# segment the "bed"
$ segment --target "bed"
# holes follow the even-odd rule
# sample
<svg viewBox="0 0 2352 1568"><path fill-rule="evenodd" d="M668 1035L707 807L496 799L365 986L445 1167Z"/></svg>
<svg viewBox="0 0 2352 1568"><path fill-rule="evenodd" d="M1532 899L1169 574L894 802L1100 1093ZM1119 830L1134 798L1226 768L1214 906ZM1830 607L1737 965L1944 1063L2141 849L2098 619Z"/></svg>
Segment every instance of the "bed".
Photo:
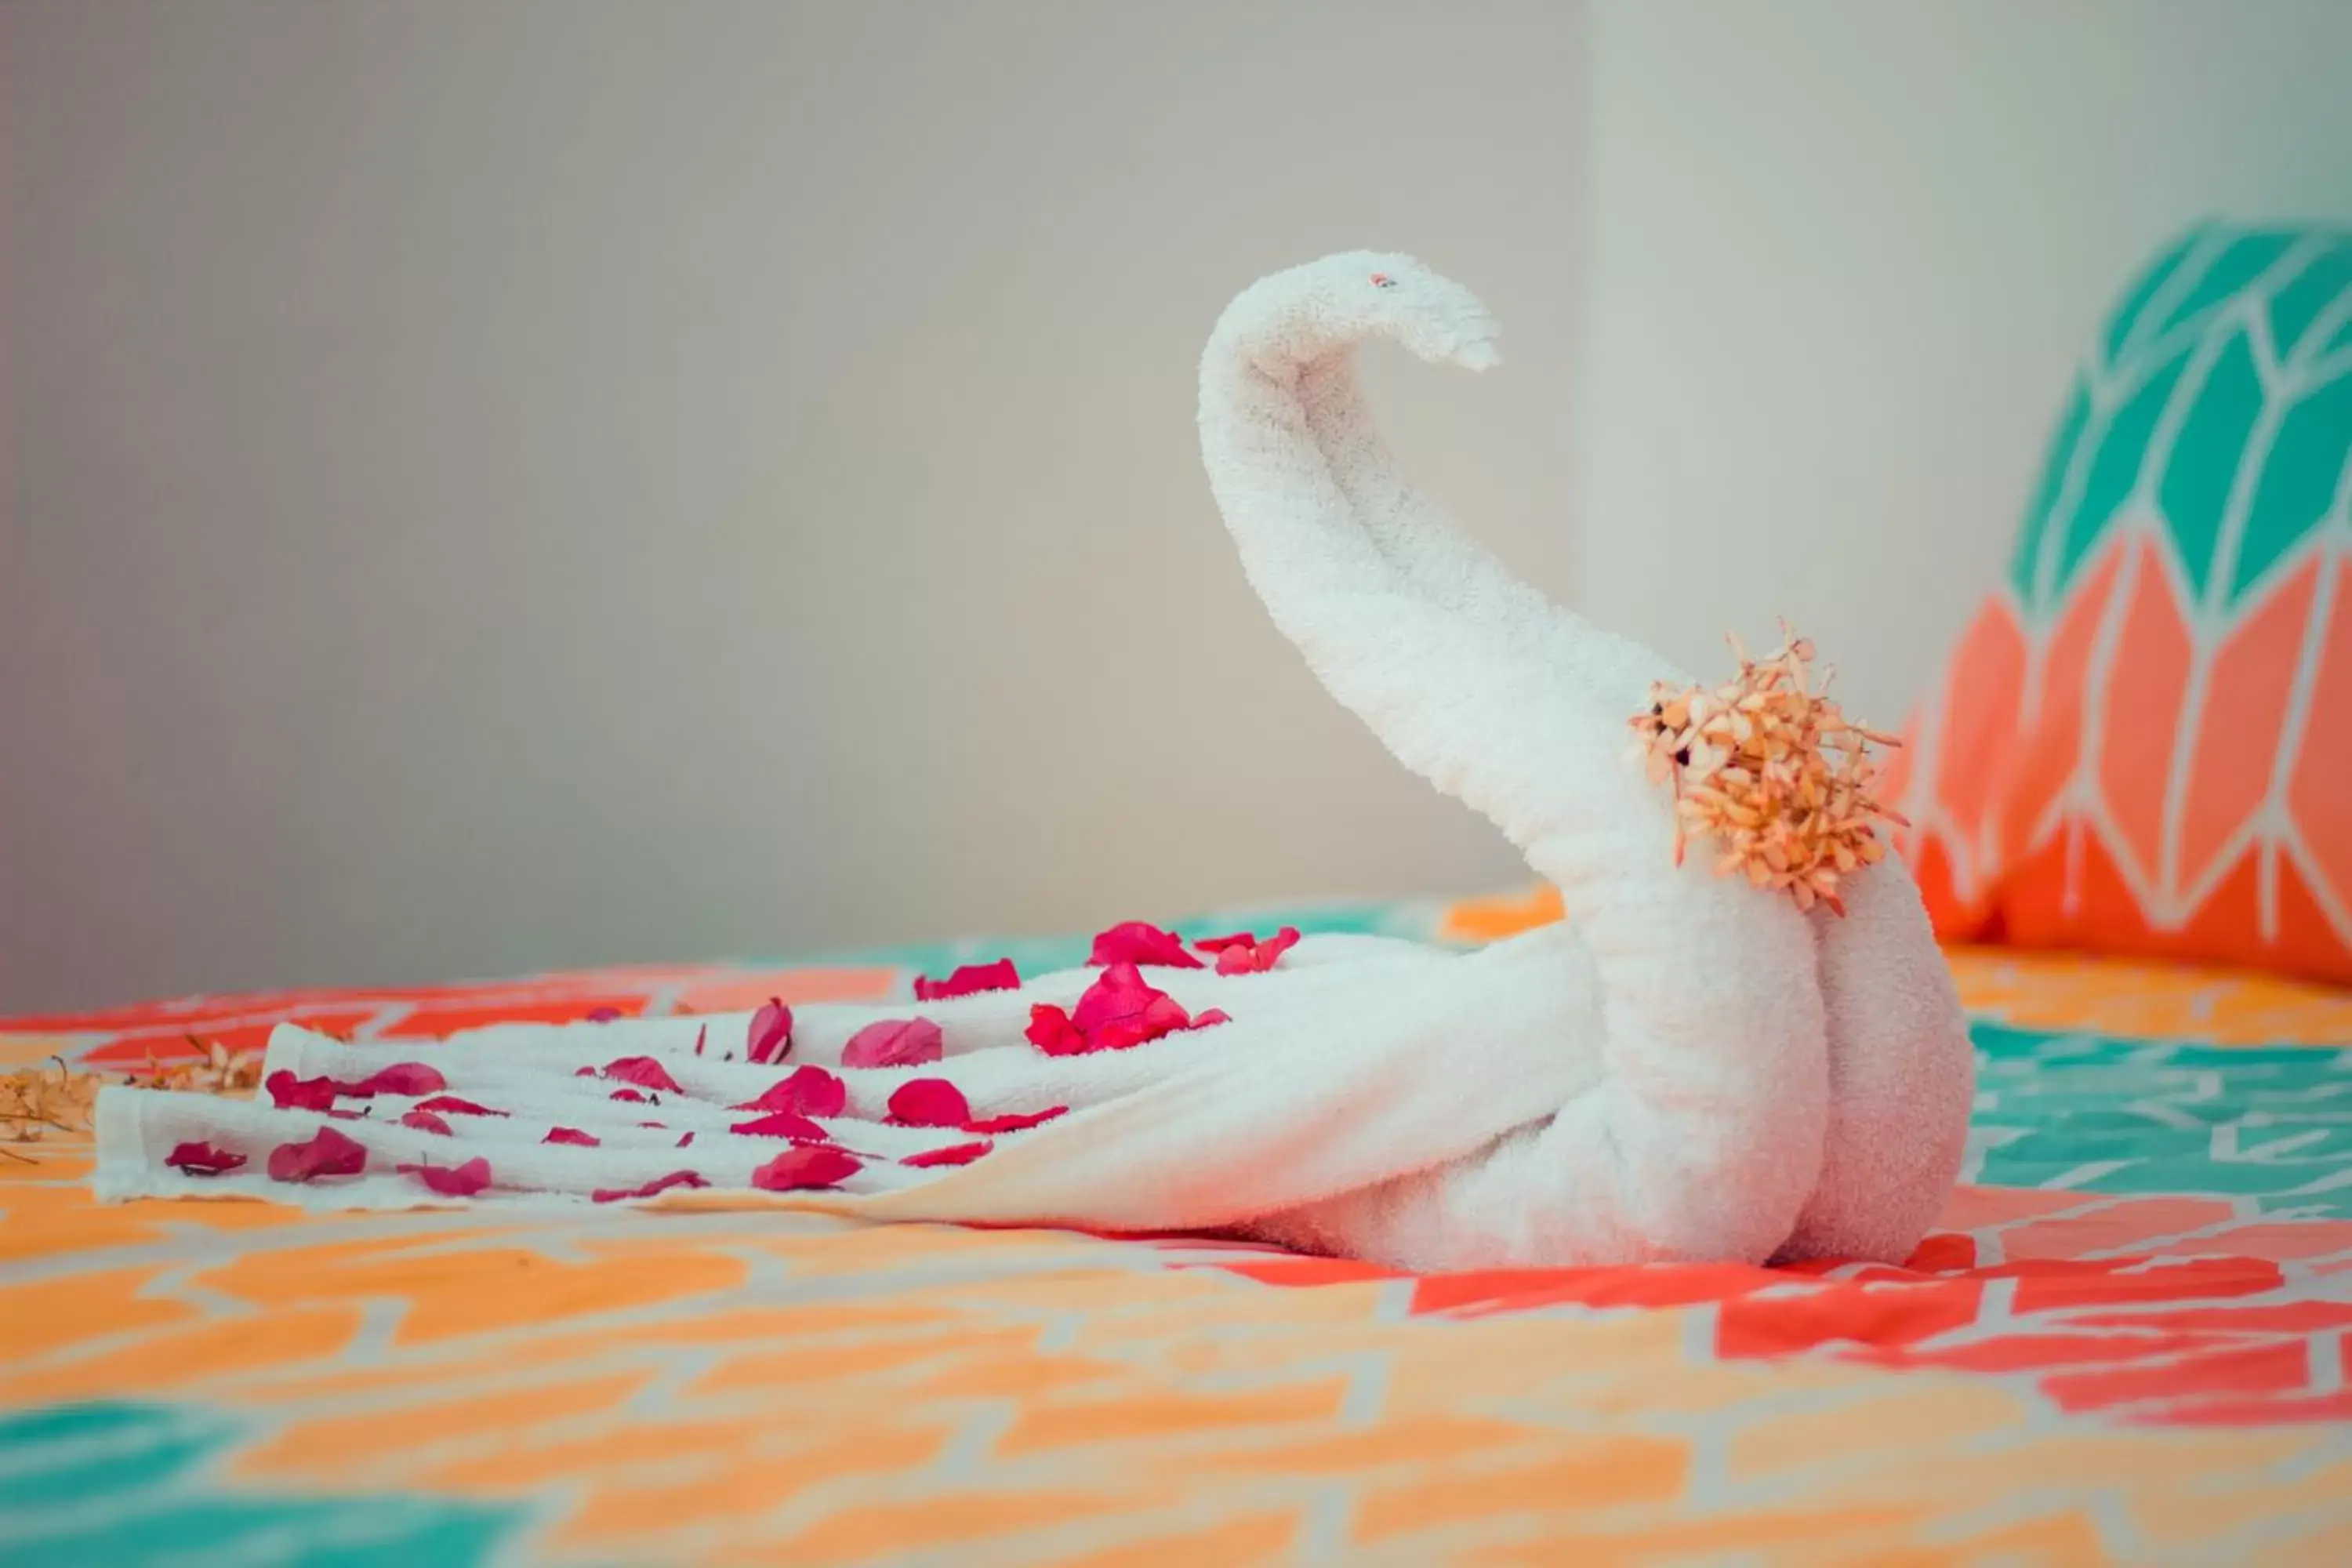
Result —
<svg viewBox="0 0 2352 1568"><path fill-rule="evenodd" d="M2352 993L2272 977L2124 961L1952 948L1981 1071L1965 1184L1908 1267L1656 1267L1422 1276L1192 1238L877 1226L681 1200L664 1212L313 1214L249 1202L93 1204L86 1139L51 1132L0 1158L1 1557L33 1562L1197 1563L1202 1562L2352 1562L2352 1396L2343 1374L2352 1309ZM414 990L217 996L0 1023L0 1066L121 1069L255 1047L285 1017L360 1038L429 1037L476 1023L906 995L915 974L1008 952L1024 967L1075 962L1084 942L971 942L767 965L618 969ZM1540 898L1222 912L1185 929L1277 923L1476 943L1553 916Z"/></svg>

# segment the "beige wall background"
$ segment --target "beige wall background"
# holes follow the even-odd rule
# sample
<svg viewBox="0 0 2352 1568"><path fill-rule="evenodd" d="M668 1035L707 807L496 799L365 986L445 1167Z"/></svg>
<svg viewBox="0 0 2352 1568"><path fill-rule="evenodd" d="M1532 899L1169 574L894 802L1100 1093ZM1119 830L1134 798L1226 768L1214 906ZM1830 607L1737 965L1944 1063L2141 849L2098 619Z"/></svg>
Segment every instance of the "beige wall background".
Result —
<svg viewBox="0 0 2352 1568"><path fill-rule="evenodd" d="M1398 771L1269 629L1226 551L1192 444L1192 363L1223 300L1265 269L1358 244L1406 247L1479 288L1505 322L1506 366L1469 379L1382 357L1370 374L1409 468L1534 581L1704 668L1719 630L1790 614L1819 637L1865 707L1899 707L1997 563L2078 342L2123 268L2198 211L2352 212L2352 7L2327 4L1885 5L1243 3L415 0L403 4L0 2L0 1005L20 1008L284 982L407 982L561 964L754 954L976 931L1054 930L1235 900L1473 889L1517 874L1485 825Z"/></svg>

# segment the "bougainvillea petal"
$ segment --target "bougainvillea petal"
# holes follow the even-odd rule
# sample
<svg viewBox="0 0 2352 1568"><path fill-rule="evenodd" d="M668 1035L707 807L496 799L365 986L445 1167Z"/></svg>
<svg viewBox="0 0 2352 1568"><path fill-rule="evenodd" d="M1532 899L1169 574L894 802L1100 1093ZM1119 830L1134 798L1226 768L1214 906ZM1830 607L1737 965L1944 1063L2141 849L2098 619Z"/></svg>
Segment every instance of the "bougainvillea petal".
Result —
<svg viewBox="0 0 2352 1568"><path fill-rule="evenodd" d="M838 1076L812 1063L800 1067L755 1099L731 1108L745 1110L793 1110L807 1116L831 1117L840 1115L846 1106L846 1085Z"/></svg>
<svg viewBox="0 0 2352 1568"><path fill-rule="evenodd" d="M181 1142L166 1157L164 1164L194 1175L213 1176L234 1171L248 1163L247 1155L217 1148L206 1142Z"/></svg>
<svg viewBox="0 0 2352 1568"><path fill-rule="evenodd" d="M1231 1022L1231 1016L1221 1009L1212 1008L1193 1016L1188 1026L1196 1030L1209 1027L1221 1024Z"/></svg>
<svg viewBox="0 0 2352 1568"><path fill-rule="evenodd" d="M394 1167L399 1173L415 1174L428 1189L440 1195L470 1198L492 1185L492 1169L487 1159L478 1156L454 1167L427 1164L401 1164Z"/></svg>
<svg viewBox="0 0 2352 1568"><path fill-rule="evenodd" d="M943 1058L943 1037L938 1025L927 1019L882 1020L858 1030L844 1046L842 1060L845 1068L866 1068L923 1065L939 1061Z"/></svg>
<svg viewBox="0 0 2352 1568"><path fill-rule="evenodd" d="M704 1055L708 1033L708 1025L702 1025L698 1026L698 1033L692 1053L698 1058Z"/></svg>
<svg viewBox="0 0 2352 1568"><path fill-rule="evenodd" d="M656 1058L647 1056L633 1056L617 1058L604 1065L602 1075L606 1079L631 1084L646 1089L682 1092L682 1089Z"/></svg>
<svg viewBox="0 0 2352 1568"><path fill-rule="evenodd" d="M598 1069L593 1066L583 1066L574 1069L572 1076L576 1078L593 1078L598 1076Z"/></svg>
<svg viewBox="0 0 2352 1568"><path fill-rule="evenodd" d="M997 990L1017 989L1021 983L1013 959L1001 958L989 963L965 965L956 968L945 981L919 977L914 984L915 999L919 1002L930 1002Z"/></svg>
<svg viewBox="0 0 2352 1568"><path fill-rule="evenodd" d="M446 1079L438 1069L423 1062L404 1062L386 1067L356 1084L343 1086L346 1092L358 1097L372 1097L377 1094L405 1096L426 1096L438 1093L446 1089Z"/></svg>
<svg viewBox="0 0 2352 1568"><path fill-rule="evenodd" d="M413 1108L399 1119L400 1125L424 1131L443 1136L454 1136L449 1124L440 1116L431 1111Z"/></svg>
<svg viewBox="0 0 2352 1568"><path fill-rule="evenodd" d="M1068 1107L1057 1106L1039 1112L1025 1114L1009 1114L990 1118L966 1121L960 1130L968 1132L993 1135L1021 1131L1045 1123L1067 1113Z"/></svg>
<svg viewBox="0 0 2352 1568"><path fill-rule="evenodd" d="M1256 940L1252 932L1244 931L1224 936L1196 941L1192 945L1202 952L1218 953L1231 948L1255 946Z"/></svg>
<svg viewBox="0 0 2352 1568"><path fill-rule="evenodd" d="M363 1146L333 1128L321 1128L309 1140L280 1144L270 1152L267 1165L270 1177L280 1182L307 1184L320 1178L361 1173L366 1166L367 1152Z"/></svg>
<svg viewBox="0 0 2352 1568"><path fill-rule="evenodd" d="M601 1146L601 1141L594 1136L582 1130L562 1126L551 1127L541 1142L551 1144L566 1144L593 1147Z"/></svg>
<svg viewBox="0 0 2352 1568"><path fill-rule="evenodd" d="M746 1040L747 1057L751 1063L761 1065L782 1059L790 1052L793 1026L793 1011L777 998L772 997L753 1014L747 1029Z"/></svg>
<svg viewBox="0 0 2352 1568"><path fill-rule="evenodd" d="M864 1168L861 1161L845 1151L825 1145L796 1145L752 1172L751 1185L762 1191L795 1191L833 1187Z"/></svg>
<svg viewBox="0 0 2352 1568"><path fill-rule="evenodd" d="M634 1188L617 1189L596 1189L592 1194L592 1201L601 1204L651 1197L675 1187L703 1188L710 1184L698 1173L688 1170L675 1171Z"/></svg>
<svg viewBox="0 0 2352 1568"><path fill-rule="evenodd" d="M446 1114L457 1114L479 1116L506 1117L509 1113L482 1106L475 1102L455 1096L442 1095L420 1102L415 1109Z"/></svg>
<svg viewBox="0 0 2352 1568"><path fill-rule="evenodd" d="M648 1095L633 1088L624 1088L611 1091L608 1097L611 1100L635 1103L650 1103Z"/></svg>
<svg viewBox="0 0 2352 1568"><path fill-rule="evenodd" d="M1076 1028L1068 1013L1057 1005L1039 1004L1032 1006L1030 1023L1024 1033L1026 1038L1046 1055L1057 1057L1082 1054L1089 1048L1083 1034Z"/></svg>
<svg viewBox="0 0 2352 1568"><path fill-rule="evenodd" d="M696 1135L693 1131L688 1131L682 1135L676 1146L681 1148L691 1145L694 1141Z"/></svg>
<svg viewBox="0 0 2352 1568"><path fill-rule="evenodd" d="M910 1167L958 1166L967 1164L991 1152L993 1143L984 1140L930 1150L902 1157L898 1163Z"/></svg>
<svg viewBox="0 0 2352 1568"><path fill-rule="evenodd" d="M1297 928L1285 926L1273 937L1260 942L1247 932L1234 938L1217 939L1219 945L1214 949L1217 973L1222 975L1265 972L1275 967L1280 957L1302 939ZM1198 944L1205 950L1211 950L1209 942Z"/></svg>
<svg viewBox="0 0 2352 1568"><path fill-rule="evenodd" d="M902 1125L923 1127L961 1127L972 1117L967 1098L953 1084L943 1079L918 1079L904 1084L895 1090L888 1100L889 1121Z"/></svg>
<svg viewBox="0 0 2352 1568"><path fill-rule="evenodd" d="M642 1129L667 1130L666 1124L656 1121L645 1121L635 1125Z"/></svg>
<svg viewBox="0 0 2352 1568"><path fill-rule="evenodd" d="M298 1078L289 1070L280 1069L268 1075L263 1083L276 1108L311 1110L326 1110L331 1108L342 1086L331 1077Z"/></svg>
<svg viewBox="0 0 2352 1568"><path fill-rule="evenodd" d="M826 1131L816 1122L796 1111L787 1110L774 1111L750 1121L730 1125L730 1132L745 1135L786 1138L800 1142L821 1142L828 1141Z"/></svg>
<svg viewBox="0 0 2352 1568"><path fill-rule="evenodd" d="M1181 937L1141 921L1119 923L1096 935L1087 962L1089 965L1143 964L1196 969L1203 967L1200 960L1187 951Z"/></svg>
<svg viewBox="0 0 2352 1568"><path fill-rule="evenodd" d="M586 1021L593 1023L602 1023L616 1020L622 1016L620 1010L609 1005L601 1005L591 1010L586 1016Z"/></svg>

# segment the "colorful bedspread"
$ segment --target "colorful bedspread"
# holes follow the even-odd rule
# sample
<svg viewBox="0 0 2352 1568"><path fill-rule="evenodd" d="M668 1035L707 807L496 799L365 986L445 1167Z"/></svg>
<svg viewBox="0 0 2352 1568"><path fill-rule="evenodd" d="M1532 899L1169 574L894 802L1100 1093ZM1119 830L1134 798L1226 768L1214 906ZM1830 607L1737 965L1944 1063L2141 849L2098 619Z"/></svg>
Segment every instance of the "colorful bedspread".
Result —
<svg viewBox="0 0 2352 1568"><path fill-rule="evenodd" d="M807 1215L745 1212L312 1215L246 1202L92 1205L86 1144L50 1140L0 1165L0 1561L456 1563L495 1561L1028 1563L1804 1562L2352 1562L2352 994L2189 971L1958 952L1983 1065L1968 1184L1908 1268L1571 1269L1423 1277L1201 1241L1122 1242L1062 1233L856 1226ZM45 1057L131 1066L215 1039L253 1046L284 1016L367 1037L426 1037L480 1021L904 994L912 973L1011 951L1024 968L1075 960L1069 942L876 953L823 965L620 970L434 990L213 998L0 1024L0 1065ZM1548 915L1541 900L1292 911L1300 924L1476 941Z"/></svg>

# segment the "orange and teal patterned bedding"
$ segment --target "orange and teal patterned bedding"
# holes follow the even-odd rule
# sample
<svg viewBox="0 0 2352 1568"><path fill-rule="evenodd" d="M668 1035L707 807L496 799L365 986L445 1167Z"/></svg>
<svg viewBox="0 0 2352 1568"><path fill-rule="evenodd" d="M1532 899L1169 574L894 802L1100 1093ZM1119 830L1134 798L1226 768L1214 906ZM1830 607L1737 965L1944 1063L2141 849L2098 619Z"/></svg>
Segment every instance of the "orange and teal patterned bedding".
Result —
<svg viewBox="0 0 2352 1568"><path fill-rule="evenodd" d="M0 1560L47 1563L894 1563L1110 1564L1277 1562L2352 1563L2352 994L2259 978L2101 961L1955 951L1982 1068L1967 1185L1907 1268L1613 1268L1423 1277L1195 1239L1114 1241L1067 1233L871 1226L780 1211L318 1214L241 1202L91 1204L83 1141L10 1145L0 1182ZM1024 942L863 954L818 964L631 969L422 990L207 998L0 1024L0 1062L137 1066L214 1040L252 1047L282 1017L366 1037L428 1037L482 1021L904 994L913 973L1009 951L1028 967L1076 960L1073 943ZM1476 941L1550 915L1542 900L1289 911L1300 925ZM1260 910L1205 923L1265 924Z"/></svg>

